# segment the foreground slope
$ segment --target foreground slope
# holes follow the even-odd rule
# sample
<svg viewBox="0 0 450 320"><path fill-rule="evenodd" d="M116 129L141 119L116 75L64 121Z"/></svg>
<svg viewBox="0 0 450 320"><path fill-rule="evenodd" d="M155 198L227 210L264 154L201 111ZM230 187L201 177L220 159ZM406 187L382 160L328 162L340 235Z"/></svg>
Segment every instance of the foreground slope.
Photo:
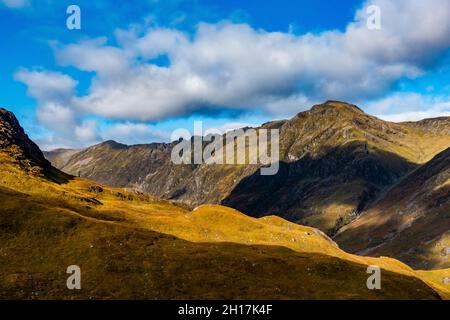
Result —
<svg viewBox="0 0 450 320"><path fill-rule="evenodd" d="M262 128L280 129L281 168L276 176L265 177L260 175L259 166L251 165L234 166L188 165L181 166L172 164L170 156L174 144L159 144L128 146L110 141L80 151L62 160L57 153L49 153L48 157L63 171L115 187L125 187L179 201L192 208L205 203L223 204L256 217L276 214L291 221L316 227L332 235L363 211L365 207L381 193L417 167L450 146L450 122L447 117L418 123L394 123L386 122L366 114L356 106L342 102L330 101L299 114L290 120L267 123Z"/></svg>
<svg viewBox="0 0 450 320"><path fill-rule="evenodd" d="M204 206L191 211L140 193L108 188L86 180L67 176L57 181L50 179L37 162L24 167L23 145L16 145L19 154L13 157L9 151L0 150L0 263L0 298L41 299L240 299L428 299L449 298L448 288L442 284L436 275L424 275L395 260L387 258L378 259L353 256L342 251L325 235L314 229L293 224L276 217L254 219L228 208L217 206ZM70 265L80 265L82 272L82 291L71 291L66 288L66 268ZM383 270L381 291L371 291L366 288L367 265L379 265ZM37 151L36 159L41 161L42 155ZM5 138L6 143L12 146L11 139Z"/></svg>
<svg viewBox="0 0 450 320"><path fill-rule="evenodd" d="M76 178L63 186L28 176L20 177L21 173L2 165L2 171L6 169L13 175L15 183L9 183L10 187L0 187L0 227L2 231L0 235L0 297L4 299L191 299L425 299L448 298L448 293L433 282L422 278L420 274L392 259L368 259L347 255L321 234L312 229L293 225L278 218L253 219L225 207L203 207L193 212L162 202L152 202L144 196L105 188ZM371 291L366 288L366 269L368 264L380 265L383 269L382 291ZM82 271L82 291L71 291L66 288L66 268L70 265L79 265Z"/></svg>
<svg viewBox="0 0 450 320"><path fill-rule="evenodd" d="M368 210L355 221L342 229L335 239L347 250L363 254L376 256L381 255L393 256L409 264L421 269L450 268L450 149L447 149L406 177L392 188L384 193Z"/></svg>

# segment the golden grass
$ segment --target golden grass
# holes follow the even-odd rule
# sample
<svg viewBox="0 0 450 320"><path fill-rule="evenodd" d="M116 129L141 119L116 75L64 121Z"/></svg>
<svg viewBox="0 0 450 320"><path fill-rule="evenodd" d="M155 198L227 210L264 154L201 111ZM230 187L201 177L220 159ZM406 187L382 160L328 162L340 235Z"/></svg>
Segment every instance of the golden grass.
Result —
<svg viewBox="0 0 450 320"><path fill-rule="evenodd" d="M235 210L219 206L203 206L192 211L152 197L119 189L108 188L83 179L75 178L67 183L59 185L40 177L25 173L6 156L0 152L0 231L0 298L41 299L290 299L432 299L437 297L428 286L432 287L443 298L449 298L449 288L439 278L449 270L436 271L432 273L415 271L397 260L386 258L366 258L348 254L341 250L324 235L315 229L294 224L277 217L251 218ZM65 287L65 268L72 264L81 265L83 273L83 290L78 292L68 291ZM377 265L383 269L383 288L380 292L368 290L365 285L367 265Z"/></svg>

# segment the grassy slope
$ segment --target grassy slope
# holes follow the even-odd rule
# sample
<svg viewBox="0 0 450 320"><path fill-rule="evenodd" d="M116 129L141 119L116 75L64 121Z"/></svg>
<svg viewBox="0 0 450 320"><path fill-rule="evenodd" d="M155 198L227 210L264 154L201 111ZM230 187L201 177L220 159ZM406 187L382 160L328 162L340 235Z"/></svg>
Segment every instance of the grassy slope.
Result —
<svg viewBox="0 0 450 320"><path fill-rule="evenodd" d="M95 184L86 180L74 179L65 184L59 185L26 173L20 169L4 154L0 152L0 266L0 298L43 299L53 298L134 299L229 298L270 299L433 299L437 296L425 283L432 286L444 298L449 298L448 287L439 283L439 276L415 272L405 265L393 259L364 258L350 255L340 250L314 229L295 225L276 217L253 219L227 208L216 206L201 207L193 212L143 195L107 188L100 192L90 189ZM77 263L82 269L83 290L75 292L65 289L66 267ZM370 292L365 285L367 277L366 270L368 264L383 267L383 290Z"/></svg>

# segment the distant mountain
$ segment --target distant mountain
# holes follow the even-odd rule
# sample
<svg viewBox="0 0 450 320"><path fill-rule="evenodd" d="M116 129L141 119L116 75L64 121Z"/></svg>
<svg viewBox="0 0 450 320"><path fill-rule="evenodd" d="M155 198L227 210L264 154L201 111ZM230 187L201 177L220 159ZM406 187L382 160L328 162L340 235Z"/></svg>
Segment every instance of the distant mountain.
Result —
<svg viewBox="0 0 450 320"><path fill-rule="evenodd" d="M356 253L374 256L393 256L411 265L421 269L444 268L450 268L450 149L447 149L433 159L404 178L394 186L386 191L355 221L341 230L336 239L345 249Z"/></svg>
<svg viewBox="0 0 450 320"><path fill-rule="evenodd" d="M192 208L205 203L224 204L256 217L275 214L294 222L317 227L333 235L344 225L356 218L369 203L407 174L445 149L450 147L449 118L432 119L414 123L390 123L366 114L355 105L334 101L328 101L296 116L289 120L264 124L262 128L280 128L280 145L281 159L280 172L275 176L260 176L258 165L173 165L169 157L175 143L128 146L110 142L91 147L74 154L63 161L54 151L47 154L61 170L116 187L126 187L182 202Z"/></svg>
<svg viewBox="0 0 450 320"><path fill-rule="evenodd" d="M71 158L72 156L81 151L81 149L56 149L49 152L44 151L43 153L45 157L49 161L56 167L64 167Z"/></svg>

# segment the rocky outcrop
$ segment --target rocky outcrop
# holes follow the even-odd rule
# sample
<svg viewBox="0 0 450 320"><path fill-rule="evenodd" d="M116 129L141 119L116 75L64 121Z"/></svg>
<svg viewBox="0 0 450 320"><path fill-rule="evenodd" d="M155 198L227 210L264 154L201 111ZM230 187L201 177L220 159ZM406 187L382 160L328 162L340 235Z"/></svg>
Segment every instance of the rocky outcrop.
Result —
<svg viewBox="0 0 450 320"><path fill-rule="evenodd" d="M47 170L51 166L50 162L46 159L37 145L32 141L29 138L25 133L23 129L20 125L14 114L0 107L0 149L6 152L24 166L37 166Z"/></svg>

